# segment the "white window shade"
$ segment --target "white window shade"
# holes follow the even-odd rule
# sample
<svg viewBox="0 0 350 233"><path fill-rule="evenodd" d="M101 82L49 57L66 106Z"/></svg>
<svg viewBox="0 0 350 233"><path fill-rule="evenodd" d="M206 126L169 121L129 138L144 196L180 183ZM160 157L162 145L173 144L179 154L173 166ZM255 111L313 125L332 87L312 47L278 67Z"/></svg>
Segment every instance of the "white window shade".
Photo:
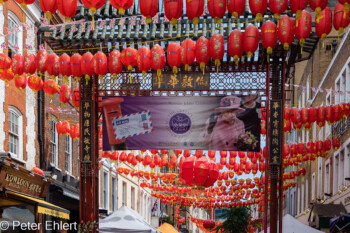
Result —
<svg viewBox="0 0 350 233"><path fill-rule="evenodd" d="M15 107L13 106L9 106L8 119L9 128L8 132L9 138L8 143L9 141L9 152L18 159L23 160L23 116L21 112Z"/></svg>

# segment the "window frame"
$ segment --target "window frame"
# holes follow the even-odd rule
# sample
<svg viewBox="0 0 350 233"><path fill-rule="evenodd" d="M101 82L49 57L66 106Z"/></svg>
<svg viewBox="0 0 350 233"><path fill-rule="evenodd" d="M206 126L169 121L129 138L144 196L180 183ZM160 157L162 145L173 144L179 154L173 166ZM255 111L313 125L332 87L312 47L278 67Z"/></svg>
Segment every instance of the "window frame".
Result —
<svg viewBox="0 0 350 233"><path fill-rule="evenodd" d="M117 180L115 176L116 175L112 175L111 182L111 209L112 211L116 211L117 209Z"/></svg>
<svg viewBox="0 0 350 233"><path fill-rule="evenodd" d="M70 174L71 176L72 174L72 153L73 155L72 150L72 140L70 136L71 135L66 135L65 138L65 169L66 173ZM67 155L69 155L69 160L68 171L67 169ZM68 150L67 151L67 146L68 146ZM68 145L67 144L68 142Z"/></svg>
<svg viewBox="0 0 350 233"><path fill-rule="evenodd" d="M23 150L24 152L23 143L23 115L19 110L19 109L14 106L10 105L8 108L8 124L9 128L8 133L8 141L9 151L11 155L12 156L18 159L23 161ZM16 154L11 151L10 150L10 134L12 134L16 137L18 138L18 151ZM17 124L18 122L17 129L17 136L14 132L10 132L10 113L16 116L17 116Z"/></svg>
<svg viewBox="0 0 350 233"><path fill-rule="evenodd" d="M51 119L50 122L50 160L51 166L58 168L59 163L58 162L58 151L59 139L56 127L57 123L57 120L53 119ZM52 152L54 151L55 152L54 159L54 161L51 160L53 160L53 156ZM54 135L55 141L52 140L52 137L54 133ZM55 150L52 149L52 145L55 145ZM54 123L54 128L53 126Z"/></svg>
<svg viewBox="0 0 350 233"><path fill-rule="evenodd" d="M18 49L15 48L15 44L12 44L12 40L10 43L11 33L8 37L8 47L16 53L18 53L22 54L23 46L23 28L21 25L21 21L17 16L15 13L10 10L8 10L8 21L7 26L10 27L9 24L10 21L14 23L14 27L12 28L19 27L21 31L17 32L13 30L14 33L12 34L16 35L17 39L17 41Z"/></svg>
<svg viewBox="0 0 350 233"><path fill-rule="evenodd" d="M102 174L103 176L102 181L103 179L102 184L102 204L103 208L108 210L109 204L108 206L109 202L108 199L109 189L108 185L109 181L108 176L109 178L108 173L108 171L103 170Z"/></svg>

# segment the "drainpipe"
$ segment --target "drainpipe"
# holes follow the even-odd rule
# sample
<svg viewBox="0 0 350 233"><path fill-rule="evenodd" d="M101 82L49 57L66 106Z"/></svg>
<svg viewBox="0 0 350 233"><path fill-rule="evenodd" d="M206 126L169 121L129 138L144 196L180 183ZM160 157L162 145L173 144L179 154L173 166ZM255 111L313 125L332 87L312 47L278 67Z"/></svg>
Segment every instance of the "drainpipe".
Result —
<svg viewBox="0 0 350 233"><path fill-rule="evenodd" d="M44 99L43 89L38 92L37 104L38 108L37 107L38 125L38 135L39 149L39 153L40 169L44 170L45 171L47 169L44 156ZM39 28L39 32L37 34L37 51L39 51L39 46L42 42L42 31L41 33Z"/></svg>

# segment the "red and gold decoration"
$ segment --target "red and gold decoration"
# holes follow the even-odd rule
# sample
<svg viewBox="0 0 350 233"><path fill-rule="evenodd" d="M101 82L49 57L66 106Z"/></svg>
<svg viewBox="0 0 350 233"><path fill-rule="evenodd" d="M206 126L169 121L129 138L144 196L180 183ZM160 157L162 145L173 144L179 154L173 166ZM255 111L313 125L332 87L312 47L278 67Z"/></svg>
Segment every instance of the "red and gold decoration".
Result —
<svg viewBox="0 0 350 233"><path fill-rule="evenodd" d="M40 3L40 7L43 12L44 12L47 19L50 20L52 19L52 14L55 14L58 8L58 0L41 0Z"/></svg>
<svg viewBox="0 0 350 233"><path fill-rule="evenodd" d="M197 25L199 21L199 17L202 16L204 9L204 0L189 0L191 1L186 1L186 13L189 20L192 20L194 25Z"/></svg>
<svg viewBox="0 0 350 233"><path fill-rule="evenodd" d="M263 14L266 12L268 4L267 0L249 0L249 7L251 11L255 16L256 14L256 19L259 23L263 18Z"/></svg>
<svg viewBox="0 0 350 233"><path fill-rule="evenodd" d="M126 10L127 10L134 4L134 0L110 0L110 4L115 8L118 10L119 15L124 15Z"/></svg>
<svg viewBox="0 0 350 233"><path fill-rule="evenodd" d="M226 11L226 7L227 1L225 0L209 0L207 4L209 12L209 13L213 19L214 17L214 23L219 23L221 22L221 18L225 15Z"/></svg>
<svg viewBox="0 0 350 233"><path fill-rule="evenodd" d="M217 68L218 71L218 68L221 64L221 62L220 62L223 58L225 51L225 46L224 48L225 43L224 39L222 35L218 33L215 33L210 39L209 43L209 47L210 57L215 61L215 65Z"/></svg>
<svg viewBox="0 0 350 233"><path fill-rule="evenodd" d="M158 13L159 1L157 0L150 0L146 1L139 1L140 11L143 16L146 17L146 23L148 24L152 22L152 18Z"/></svg>
<svg viewBox="0 0 350 233"><path fill-rule="evenodd" d="M148 47L142 46L144 47L139 48L138 52L137 63L139 69L142 73L144 76L150 70L152 63L152 56L151 51Z"/></svg>
<svg viewBox="0 0 350 233"><path fill-rule="evenodd" d="M174 43L169 44L167 48L167 58L168 64L172 69L174 74L177 74L178 72L178 68L181 64L181 47L178 43L172 42Z"/></svg>
<svg viewBox="0 0 350 233"><path fill-rule="evenodd" d="M183 1L181 0L164 0L164 7L165 17L169 20L170 20L172 25L175 26L177 25L177 20L182 16L183 6Z"/></svg>
<svg viewBox="0 0 350 233"><path fill-rule="evenodd" d="M185 71L189 71L189 66L192 65L195 59L195 41L194 43L191 39L187 38L181 44L181 59L182 63L185 65Z"/></svg>
<svg viewBox="0 0 350 233"><path fill-rule="evenodd" d="M159 45L157 44L153 46L151 50L152 68L153 69L157 71L158 78L162 73L161 71L165 66L165 54L164 49Z"/></svg>
<svg viewBox="0 0 350 233"><path fill-rule="evenodd" d="M267 52L268 58L271 53L272 55L273 49L277 44L277 27L275 23L271 21L266 21L262 26L261 30L261 34L262 42L263 47L267 49ZM269 57L268 60L269 62Z"/></svg>

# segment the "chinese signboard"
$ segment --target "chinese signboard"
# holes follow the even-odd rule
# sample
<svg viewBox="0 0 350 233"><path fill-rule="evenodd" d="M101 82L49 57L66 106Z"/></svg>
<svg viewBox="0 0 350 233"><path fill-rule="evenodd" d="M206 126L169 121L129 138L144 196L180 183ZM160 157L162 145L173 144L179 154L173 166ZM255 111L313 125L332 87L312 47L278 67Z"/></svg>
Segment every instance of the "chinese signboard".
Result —
<svg viewBox="0 0 350 233"><path fill-rule="evenodd" d="M132 96L106 97L102 99L103 113L103 149L107 151L122 143L126 144L128 150L159 149L190 149L213 150L236 151L253 151L258 152L260 149L260 114L261 110L260 97L256 95L247 95L245 96L231 96L215 97L211 96L203 97L176 97L154 96Z"/></svg>
<svg viewBox="0 0 350 233"><path fill-rule="evenodd" d="M270 149L270 158L269 163L273 165L277 165L281 164L282 150L282 137L283 117L282 104L282 100L272 100L270 104L270 118L269 131L270 143L269 141Z"/></svg>
<svg viewBox="0 0 350 233"><path fill-rule="evenodd" d="M180 73L176 75L174 74L164 74L158 77L156 73L153 74L152 80L152 84L153 90L205 90L209 90L210 84L210 74L208 73L203 74L202 72L190 72L192 73L184 74Z"/></svg>
<svg viewBox="0 0 350 233"><path fill-rule="evenodd" d="M82 118L81 135L82 139L81 143L82 157L82 162L91 162L92 160L92 148L93 146L91 141L92 127L92 121L93 123L92 114L92 101L82 101Z"/></svg>

